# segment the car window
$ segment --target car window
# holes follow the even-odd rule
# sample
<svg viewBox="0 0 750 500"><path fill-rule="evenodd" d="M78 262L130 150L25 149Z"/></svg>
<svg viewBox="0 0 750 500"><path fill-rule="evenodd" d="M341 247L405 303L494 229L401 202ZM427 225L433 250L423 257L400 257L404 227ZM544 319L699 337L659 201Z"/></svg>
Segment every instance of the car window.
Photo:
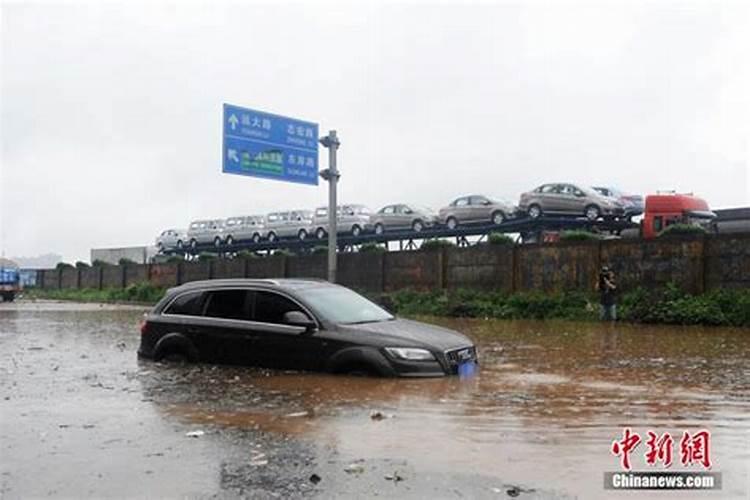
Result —
<svg viewBox="0 0 750 500"><path fill-rule="evenodd" d="M347 288L330 286L322 286L306 290L304 298L315 310L333 322L352 324L385 321L394 319L392 315L366 298Z"/></svg>
<svg viewBox="0 0 750 500"><path fill-rule="evenodd" d="M551 194L559 192L558 189L559 186L554 184L548 184L550 185L545 185L541 187L540 192L542 193Z"/></svg>
<svg viewBox="0 0 750 500"><path fill-rule="evenodd" d="M470 203L469 202L468 198L460 198L455 201L455 206L466 206Z"/></svg>
<svg viewBox="0 0 750 500"><path fill-rule="evenodd" d="M653 227L654 231L658 233L662 230L663 226L663 218L660 216L658 216L654 218L653 223Z"/></svg>
<svg viewBox="0 0 750 500"><path fill-rule="evenodd" d="M317 217L322 217L327 215L327 209L325 208L318 208L317 210L316 208L315 215Z"/></svg>
<svg viewBox="0 0 750 500"><path fill-rule="evenodd" d="M202 292L193 292L181 295L174 300L164 312L164 314L185 315L193 316L200 315L203 296Z"/></svg>
<svg viewBox="0 0 750 500"><path fill-rule="evenodd" d="M206 306L204 315L210 317L245 320L249 319L249 304L247 300L248 290L216 290L208 293Z"/></svg>
<svg viewBox="0 0 750 500"><path fill-rule="evenodd" d="M470 204L473 205L482 205L490 200L483 196L472 196L471 199Z"/></svg>
<svg viewBox="0 0 750 500"><path fill-rule="evenodd" d="M387 214L389 215L394 213L394 206L385 206L381 211L382 214Z"/></svg>
<svg viewBox="0 0 750 500"><path fill-rule="evenodd" d="M254 321L266 323L279 324L283 324L283 317L287 312L294 311L304 312L296 303L281 295L271 292L260 291L255 293L255 301L253 317Z"/></svg>

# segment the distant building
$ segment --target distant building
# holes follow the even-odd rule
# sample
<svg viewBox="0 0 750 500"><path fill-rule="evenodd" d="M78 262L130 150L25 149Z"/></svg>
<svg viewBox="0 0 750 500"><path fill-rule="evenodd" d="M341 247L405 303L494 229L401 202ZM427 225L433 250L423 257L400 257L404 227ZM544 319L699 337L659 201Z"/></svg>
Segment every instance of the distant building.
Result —
<svg viewBox="0 0 750 500"><path fill-rule="evenodd" d="M127 259L138 264L146 264L156 253L156 247L137 246L135 247L109 248L95 249L91 249L90 254L91 264L98 260L107 263L117 265L121 259Z"/></svg>
<svg viewBox="0 0 750 500"><path fill-rule="evenodd" d="M49 253L33 257L13 257L12 260L16 262L21 269L48 269L53 268L60 262L62 262L62 256L58 254Z"/></svg>

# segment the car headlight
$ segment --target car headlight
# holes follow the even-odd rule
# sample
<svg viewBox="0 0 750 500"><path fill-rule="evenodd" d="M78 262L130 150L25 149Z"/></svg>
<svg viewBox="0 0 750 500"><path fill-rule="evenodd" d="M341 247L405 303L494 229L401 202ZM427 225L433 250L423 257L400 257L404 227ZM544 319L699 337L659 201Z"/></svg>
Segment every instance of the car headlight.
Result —
<svg viewBox="0 0 750 500"><path fill-rule="evenodd" d="M388 355L394 358L413 361L421 361L434 360L435 358L433 354L428 350L419 348L393 347L386 347L385 350Z"/></svg>

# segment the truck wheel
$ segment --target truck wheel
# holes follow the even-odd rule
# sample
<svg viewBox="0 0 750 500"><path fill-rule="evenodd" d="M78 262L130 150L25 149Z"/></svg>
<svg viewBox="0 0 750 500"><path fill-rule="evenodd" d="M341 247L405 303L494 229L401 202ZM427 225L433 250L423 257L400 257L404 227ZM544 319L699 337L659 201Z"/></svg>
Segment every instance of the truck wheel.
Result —
<svg viewBox="0 0 750 500"><path fill-rule="evenodd" d="M353 236L358 237L356 236L360 236L361 232L361 228L357 225L354 225L352 228L351 232Z"/></svg>
<svg viewBox="0 0 750 500"><path fill-rule="evenodd" d="M324 229L322 228L318 228L316 231L316 236L317 238L322 240L323 239L326 237L326 233Z"/></svg>
<svg viewBox="0 0 750 500"><path fill-rule="evenodd" d="M260 243L261 239L261 237L258 233L254 233L252 237L252 242L256 244Z"/></svg>

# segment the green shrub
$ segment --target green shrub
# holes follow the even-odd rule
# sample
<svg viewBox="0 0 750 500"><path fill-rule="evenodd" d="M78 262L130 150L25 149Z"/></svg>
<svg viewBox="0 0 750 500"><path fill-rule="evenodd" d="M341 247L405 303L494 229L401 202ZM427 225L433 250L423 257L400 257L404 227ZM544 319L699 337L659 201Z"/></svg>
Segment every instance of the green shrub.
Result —
<svg viewBox="0 0 750 500"><path fill-rule="evenodd" d="M286 249L279 249L274 251L272 255L275 256L294 257L297 255L296 254Z"/></svg>
<svg viewBox="0 0 750 500"><path fill-rule="evenodd" d="M55 269L59 270L68 269L72 269L74 266L68 263L64 262L60 262L56 265Z"/></svg>
<svg viewBox="0 0 750 500"><path fill-rule="evenodd" d="M660 237L664 236L677 235L698 235L707 233L706 229L701 226L696 225L679 223L679 224L670 225L660 232L658 236Z"/></svg>
<svg viewBox="0 0 750 500"><path fill-rule="evenodd" d="M583 230L563 230L560 234L560 241L590 241L599 240L600 236L597 234L589 231Z"/></svg>
<svg viewBox="0 0 750 500"><path fill-rule="evenodd" d="M257 254L251 251L247 250L243 250L237 253L237 257L246 259L250 259L257 258Z"/></svg>
<svg viewBox="0 0 750 500"><path fill-rule="evenodd" d="M173 256L168 257L165 262L170 264L173 263L177 263L184 262L184 258L182 257L177 256L173 255Z"/></svg>
<svg viewBox="0 0 750 500"><path fill-rule="evenodd" d="M216 260L217 258L216 254L211 253L207 252L201 252L198 256L198 261L201 262Z"/></svg>
<svg viewBox="0 0 750 500"><path fill-rule="evenodd" d="M498 233L494 232L489 234L487 240L489 244L494 245L513 245L515 244L514 240L510 237L502 233Z"/></svg>
<svg viewBox="0 0 750 500"><path fill-rule="evenodd" d="M320 246L315 246L312 250L312 254L327 254L328 250L328 246L322 246L318 245Z"/></svg>
<svg viewBox="0 0 750 500"><path fill-rule="evenodd" d="M431 250L443 248L448 247L455 247L454 243L450 241L441 239L430 239L423 242L420 249L423 250Z"/></svg>
<svg viewBox="0 0 750 500"><path fill-rule="evenodd" d="M597 297L578 291L551 294L542 292L528 292L509 294L496 291L465 290L426 292L403 290L379 297L380 302L388 302L395 313L406 315L424 315L458 317L483 317L503 319L547 319L592 320L598 317ZM633 322L694 325L750 326L750 290L743 289L733 290L725 289L712 291L701 295L686 294L676 284L670 284L658 290L634 289L623 294L618 303L618 315L622 320Z"/></svg>
<svg viewBox="0 0 750 500"><path fill-rule="evenodd" d="M75 267L78 269L86 269L90 267L92 267L87 263L82 261L78 261L75 263Z"/></svg>
<svg viewBox="0 0 750 500"><path fill-rule="evenodd" d="M359 251L362 252L367 252L382 253L386 251L385 247L376 243L372 242L368 242L361 245Z"/></svg>
<svg viewBox="0 0 750 500"><path fill-rule="evenodd" d="M95 267L101 267L110 265L110 264L100 259L96 259L92 262L92 266Z"/></svg>

